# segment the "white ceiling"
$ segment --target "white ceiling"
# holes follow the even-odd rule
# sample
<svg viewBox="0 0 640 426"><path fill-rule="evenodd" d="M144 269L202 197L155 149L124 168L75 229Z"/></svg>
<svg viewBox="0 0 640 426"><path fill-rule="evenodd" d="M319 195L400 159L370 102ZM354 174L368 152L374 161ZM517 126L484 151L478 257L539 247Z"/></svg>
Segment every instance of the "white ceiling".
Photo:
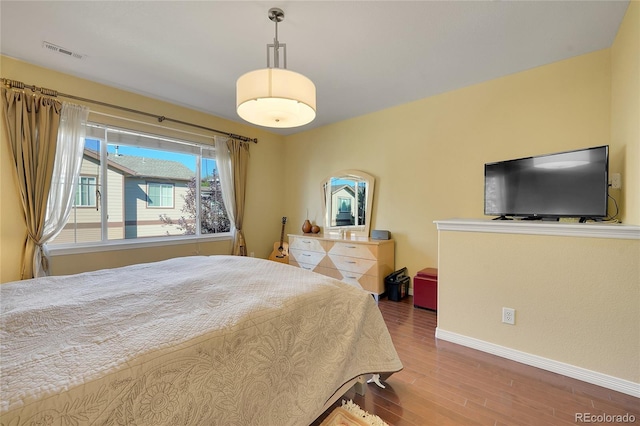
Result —
<svg viewBox="0 0 640 426"><path fill-rule="evenodd" d="M289 134L354 117L611 46L629 1L268 1L13 1L1 0L1 54L48 68L241 122L235 111L235 81L245 72L266 67L266 44L273 42L275 26L266 16L270 7L279 7L285 11L285 19L278 27L280 43L287 43L288 69L304 74L315 83L317 90L317 118L307 126L273 132ZM87 56L81 61L43 48L43 40Z"/></svg>

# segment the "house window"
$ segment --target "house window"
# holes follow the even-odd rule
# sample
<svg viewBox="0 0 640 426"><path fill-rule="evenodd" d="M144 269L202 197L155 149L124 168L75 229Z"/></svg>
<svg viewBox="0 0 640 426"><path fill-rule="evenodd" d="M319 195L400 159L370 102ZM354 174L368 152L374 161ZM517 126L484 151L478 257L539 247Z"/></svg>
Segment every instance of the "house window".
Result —
<svg viewBox="0 0 640 426"><path fill-rule="evenodd" d="M174 184L149 182L147 185L147 207L162 207L173 208L174 204L173 202L174 198Z"/></svg>
<svg viewBox="0 0 640 426"><path fill-rule="evenodd" d="M80 176L76 193L74 207L96 207L96 177Z"/></svg>
<svg viewBox="0 0 640 426"><path fill-rule="evenodd" d="M339 197L339 211L340 213L351 212L351 199L343 197Z"/></svg>
<svg viewBox="0 0 640 426"><path fill-rule="evenodd" d="M161 241L169 237L173 239L197 236L228 234L231 228L224 204L218 174L214 147L180 140L92 124L88 127L79 185L76 192L75 207L94 207L90 209L74 208L63 230L51 244L61 244L110 243L120 240Z"/></svg>

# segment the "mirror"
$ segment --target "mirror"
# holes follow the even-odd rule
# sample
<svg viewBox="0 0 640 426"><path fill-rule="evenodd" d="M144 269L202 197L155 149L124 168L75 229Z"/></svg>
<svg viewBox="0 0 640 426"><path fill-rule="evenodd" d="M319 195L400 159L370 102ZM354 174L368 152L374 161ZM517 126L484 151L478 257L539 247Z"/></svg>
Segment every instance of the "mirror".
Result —
<svg viewBox="0 0 640 426"><path fill-rule="evenodd" d="M371 218L372 203L375 181L374 177L364 172L355 170L344 170L332 174L322 182L322 193L325 233L348 231L354 235L368 237Z"/></svg>

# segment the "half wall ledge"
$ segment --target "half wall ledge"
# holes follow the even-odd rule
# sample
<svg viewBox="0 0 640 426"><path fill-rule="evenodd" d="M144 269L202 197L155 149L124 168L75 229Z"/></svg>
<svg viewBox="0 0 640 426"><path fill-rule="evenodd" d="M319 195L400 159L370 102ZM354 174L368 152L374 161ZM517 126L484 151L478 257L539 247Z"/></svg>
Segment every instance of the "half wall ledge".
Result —
<svg viewBox="0 0 640 426"><path fill-rule="evenodd" d="M579 223L524 221L496 221L489 219L449 219L434 221L439 231L450 231L473 232L519 234L542 235L599 238L640 240L640 226L613 223L609 224L601 223Z"/></svg>

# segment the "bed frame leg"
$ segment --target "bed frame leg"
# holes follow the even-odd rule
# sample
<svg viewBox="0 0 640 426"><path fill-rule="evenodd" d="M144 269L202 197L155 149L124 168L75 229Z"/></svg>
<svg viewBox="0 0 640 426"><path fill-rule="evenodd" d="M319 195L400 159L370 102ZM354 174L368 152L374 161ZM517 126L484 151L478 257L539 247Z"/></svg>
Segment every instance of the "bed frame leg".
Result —
<svg viewBox="0 0 640 426"><path fill-rule="evenodd" d="M381 383L380 378L380 374L373 374L371 379L368 380L367 383L374 383L381 388L384 389L387 387Z"/></svg>
<svg viewBox="0 0 640 426"><path fill-rule="evenodd" d="M357 379L356 383L354 385L354 389L356 393L357 394L361 396L365 396L366 392L366 384L365 377L360 375Z"/></svg>

